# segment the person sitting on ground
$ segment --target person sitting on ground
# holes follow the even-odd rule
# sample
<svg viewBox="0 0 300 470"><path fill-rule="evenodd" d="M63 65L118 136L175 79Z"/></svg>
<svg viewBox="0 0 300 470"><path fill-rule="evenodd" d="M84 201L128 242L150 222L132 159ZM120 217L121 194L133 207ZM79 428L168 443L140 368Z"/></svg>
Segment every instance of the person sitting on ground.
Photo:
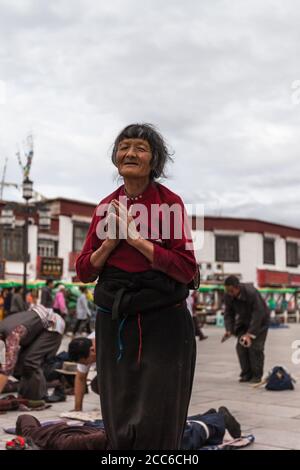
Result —
<svg viewBox="0 0 300 470"><path fill-rule="evenodd" d="M42 426L38 419L28 414L24 414L19 416L16 423L16 431L17 435L30 440L42 450L108 450L107 436L103 428L88 425L80 426L69 425L65 423L49 424L46 426ZM206 445L217 445L222 444L226 429L234 439L241 437L241 426L228 409L224 407L220 407L218 411L214 409L210 409L206 413L197 415L190 417L186 423L181 448L183 450L196 450Z"/></svg>
<svg viewBox="0 0 300 470"><path fill-rule="evenodd" d="M96 365L96 352L95 331L86 338L84 337L79 337L74 339L70 342L68 352L70 361L77 362L77 371L75 379L74 396L75 394L75 411L82 411L83 399L86 391L87 379L90 368ZM94 393L99 394L98 387L97 376L91 381L91 388Z"/></svg>

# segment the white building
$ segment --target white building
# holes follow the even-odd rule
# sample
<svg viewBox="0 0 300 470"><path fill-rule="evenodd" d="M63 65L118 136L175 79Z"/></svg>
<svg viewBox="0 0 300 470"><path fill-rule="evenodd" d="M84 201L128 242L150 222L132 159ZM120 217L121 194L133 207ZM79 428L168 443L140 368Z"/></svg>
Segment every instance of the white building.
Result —
<svg viewBox="0 0 300 470"><path fill-rule="evenodd" d="M203 247L196 254L197 260L200 265L203 280L207 280L212 282L221 281L230 274L235 274L244 282L252 282L260 287L267 286L293 286L300 285L300 229L253 219L247 219L223 217L208 217L204 217L204 240ZM196 228L196 221L193 217L192 226ZM193 233L199 238L200 234L194 231Z"/></svg>
<svg viewBox="0 0 300 470"><path fill-rule="evenodd" d="M196 253L197 260L201 268L202 279L211 283L222 282L227 275L236 274L245 282L252 282L259 286L300 285L300 229L257 220L223 217L208 217L204 217L204 244ZM57 198L46 201L51 213L51 227L49 231L41 230L38 225L39 219L34 203L32 206L29 229L29 245L28 280L52 278L69 281L76 280L75 261L83 245L96 204L62 198ZM21 280L23 273L23 243L24 205L14 203L15 229L0 227L0 260L4 268L0 270L0 278ZM195 216L192 220L192 229L197 227ZM8 203L0 201L0 210ZM201 234L194 232L200 239Z"/></svg>
<svg viewBox="0 0 300 470"><path fill-rule="evenodd" d="M28 244L29 258L27 268L27 280L52 278L56 279L62 279L67 281L76 280L75 263L76 258L81 249L87 233L93 212L96 206L94 204L62 198L47 200L46 202L51 214L51 225L50 230L40 230L38 223L39 219L38 212L35 208L35 204L30 205L31 211L28 235ZM0 227L0 259L5 266L1 278L22 281L24 263L23 258L24 249L23 245L24 229L24 205L0 201L0 209L10 204L13 209L15 217L15 228Z"/></svg>

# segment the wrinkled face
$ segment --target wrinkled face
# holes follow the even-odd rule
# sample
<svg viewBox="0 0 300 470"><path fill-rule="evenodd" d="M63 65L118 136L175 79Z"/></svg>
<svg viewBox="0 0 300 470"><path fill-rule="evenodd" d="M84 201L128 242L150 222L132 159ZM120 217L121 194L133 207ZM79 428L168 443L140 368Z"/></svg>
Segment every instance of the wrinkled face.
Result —
<svg viewBox="0 0 300 470"><path fill-rule="evenodd" d="M240 292L240 288L239 287L231 286L225 286L225 292L230 296L234 298L236 298L238 297Z"/></svg>
<svg viewBox="0 0 300 470"><path fill-rule="evenodd" d="M150 164L152 157L152 155L149 143L145 139L132 138L121 140L118 146L116 156L116 164L120 175L125 178L142 178L150 176L151 168Z"/></svg>

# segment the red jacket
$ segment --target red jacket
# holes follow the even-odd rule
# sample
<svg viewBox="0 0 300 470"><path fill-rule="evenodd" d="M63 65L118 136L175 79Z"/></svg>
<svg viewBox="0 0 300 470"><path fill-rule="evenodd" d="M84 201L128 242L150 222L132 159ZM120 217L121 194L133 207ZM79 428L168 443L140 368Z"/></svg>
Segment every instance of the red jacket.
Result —
<svg viewBox="0 0 300 470"><path fill-rule="evenodd" d="M188 284L195 275L197 266L193 249L185 247L187 242L191 243L191 238L189 230L185 230L188 234L184 234L183 223L183 218L185 211L181 198L164 186L158 183L150 183L142 195L134 200L126 198L123 185L101 201L94 213L83 249L76 262L77 275L82 282L92 282L99 276L99 270L92 266L90 260L91 255L103 242L97 235L96 230L99 223L105 219L105 214L98 215L101 204L108 204L114 199L122 198L122 202L127 202L127 208L134 204L143 204L147 209L147 220L142 219L141 223L136 225L139 230L145 222L148 227L148 239L154 243L154 255L153 264L142 254L123 239L110 255L106 262L108 266L113 266L128 272L142 272L153 269L161 271L180 282ZM174 223L174 216L170 216L170 235L165 237L162 228L167 216L161 213L156 217L150 215L155 204L159 205L163 204L167 207L177 204L182 216L181 227L177 225L181 222ZM180 238L173 236L178 229L182 234ZM153 232L155 237L153 240Z"/></svg>

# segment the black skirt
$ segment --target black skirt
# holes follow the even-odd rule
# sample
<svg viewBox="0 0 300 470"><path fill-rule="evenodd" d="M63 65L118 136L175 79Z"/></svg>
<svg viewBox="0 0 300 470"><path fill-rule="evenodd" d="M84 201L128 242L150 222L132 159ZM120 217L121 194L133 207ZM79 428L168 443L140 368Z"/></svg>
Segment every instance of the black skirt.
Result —
<svg viewBox="0 0 300 470"><path fill-rule="evenodd" d="M191 395L195 364L196 350L193 321L184 301L178 305L138 315L134 315L112 321L110 312L104 310L98 313L96 324L97 367L102 414L107 435L109 448L116 450L176 450L180 448Z"/></svg>

